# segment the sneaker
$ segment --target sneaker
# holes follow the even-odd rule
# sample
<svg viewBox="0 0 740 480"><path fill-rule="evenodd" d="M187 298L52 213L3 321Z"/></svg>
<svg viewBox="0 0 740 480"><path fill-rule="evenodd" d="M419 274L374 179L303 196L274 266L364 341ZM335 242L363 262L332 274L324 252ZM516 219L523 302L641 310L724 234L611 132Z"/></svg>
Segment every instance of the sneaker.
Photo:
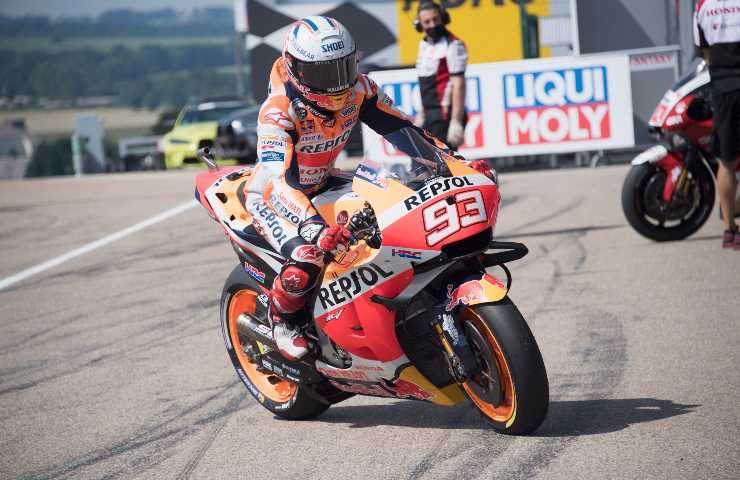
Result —
<svg viewBox="0 0 740 480"><path fill-rule="evenodd" d="M286 321L281 321L273 324L273 337L280 354L287 359L293 361L300 359L309 352L307 340L300 333L298 328L290 325Z"/></svg>
<svg viewBox="0 0 740 480"><path fill-rule="evenodd" d="M740 249L740 235L737 228L733 230L725 230L723 236L722 249Z"/></svg>

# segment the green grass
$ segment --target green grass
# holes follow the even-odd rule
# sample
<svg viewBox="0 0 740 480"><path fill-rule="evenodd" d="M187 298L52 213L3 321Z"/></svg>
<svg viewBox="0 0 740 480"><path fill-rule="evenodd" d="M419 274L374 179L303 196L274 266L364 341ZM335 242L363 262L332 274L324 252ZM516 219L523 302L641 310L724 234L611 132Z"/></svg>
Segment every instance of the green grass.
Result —
<svg viewBox="0 0 740 480"><path fill-rule="evenodd" d="M103 122L107 131L145 131L155 124L159 112L140 109L134 109L122 107L110 107L112 108L43 110L39 109L8 111L0 111L0 123L8 118L23 118L29 131L32 136L63 136L70 135L74 129L75 123L75 117L77 113L88 112L96 114Z"/></svg>
<svg viewBox="0 0 740 480"><path fill-rule="evenodd" d="M202 37L195 36L191 37L96 37L61 39L55 39L48 37L16 37L0 36L0 48L16 51L28 51L41 50L49 52L60 52L78 49L85 47L104 51L108 51L117 45L121 45L132 48L136 48L146 45L158 45L172 47L188 45L205 45L228 44L234 40L228 36Z"/></svg>

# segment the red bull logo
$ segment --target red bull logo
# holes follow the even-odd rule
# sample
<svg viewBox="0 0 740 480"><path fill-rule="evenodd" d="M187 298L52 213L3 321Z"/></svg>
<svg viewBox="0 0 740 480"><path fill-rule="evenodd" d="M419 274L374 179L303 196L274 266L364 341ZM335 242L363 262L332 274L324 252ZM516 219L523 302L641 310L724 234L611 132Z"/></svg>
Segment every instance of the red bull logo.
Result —
<svg viewBox="0 0 740 480"><path fill-rule="evenodd" d="M416 384L399 378L394 384L394 389L397 396L401 398L414 398L422 400L429 400L434 396Z"/></svg>
<svg viewBox="0 0 740 480"><path fill-rule="evenodd" d="M370 384L353 384L349 385L331 380L329 380L331 384L343 391L365 395L385 397L408 398L412 398L420 400L430 400L434 396L415 383L400 379L397 379L392 385ZM352 378L347 380L364 380L360 379ZM335 377L338 375L331 375Z"/></svg>
<svg viewBox="0 0 740 480"><path fill-rule="evenodd" d="M447 294L448 302L445 307L446 311L452 311L457 305L467 305L476 300L485 300L484 289L479 280L473 280L464 283L454 289L452 284L447 286Z"/></svg>

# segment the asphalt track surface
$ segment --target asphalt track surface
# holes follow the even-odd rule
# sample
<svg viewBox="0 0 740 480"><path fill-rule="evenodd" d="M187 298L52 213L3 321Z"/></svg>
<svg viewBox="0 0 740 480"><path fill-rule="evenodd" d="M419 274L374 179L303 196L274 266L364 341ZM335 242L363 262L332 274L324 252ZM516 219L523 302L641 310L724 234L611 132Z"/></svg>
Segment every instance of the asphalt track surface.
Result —
<svg viewBox="0 0 740 480"><path fill-rule="evenodd" d="M401 479L541 478L546 479L740 479L740 252L721 251L717 211L706 226L687 241L657 244L638 236L624 222L619 199L626 166L595 169L546 171L501 175L504 203L496 233L498 239L525 242L532 253L512 266L514 281L511 296L527 318L543 353L552 389L549 415L540 429L526 438L497 435L468 404L449 409L419 402L357 397L334 406L315 421L280 421L254 401L239 382L226 355L218 325L218 296L236 259L220 230L199 207L189 209L7 286L0 294L0 479L108 478ZM194 172L168 172L0 183L0 281L176 207L192 198Z"/></svg>

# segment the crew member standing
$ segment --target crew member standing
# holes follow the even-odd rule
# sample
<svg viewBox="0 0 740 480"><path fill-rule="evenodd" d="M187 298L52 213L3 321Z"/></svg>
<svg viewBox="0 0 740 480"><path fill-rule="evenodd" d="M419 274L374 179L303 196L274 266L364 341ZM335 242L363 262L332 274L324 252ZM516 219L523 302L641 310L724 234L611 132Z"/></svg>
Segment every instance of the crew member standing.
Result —
<svg viewBox="0 0 740 480"><path fill-rule="evenodd" d="M416 30L425 34L420 42L416 66L422 103L422 108L415 120L415 124L427 130L434 136L445 141L451 148L456 149L464 143L465 108L464 104L465 94L465 81L464 77L468 56L465 43L447 30L446 26L450 21L449 13L440 5L432 1L422 0L417 9L417 17L414 23Z"/></svg>
<svg viewBox="0 0 740 480"><path fill-rule="evenodd" d="M723 248L733 248L740 251L740 235L734 218L737 183L735 172L740 156L740 0L699 0L694 17L694 40L696 45L701 48L709 68L714 111L713 130L713 147L715 155L720 159L717 182L724 223Z"/></svg>

